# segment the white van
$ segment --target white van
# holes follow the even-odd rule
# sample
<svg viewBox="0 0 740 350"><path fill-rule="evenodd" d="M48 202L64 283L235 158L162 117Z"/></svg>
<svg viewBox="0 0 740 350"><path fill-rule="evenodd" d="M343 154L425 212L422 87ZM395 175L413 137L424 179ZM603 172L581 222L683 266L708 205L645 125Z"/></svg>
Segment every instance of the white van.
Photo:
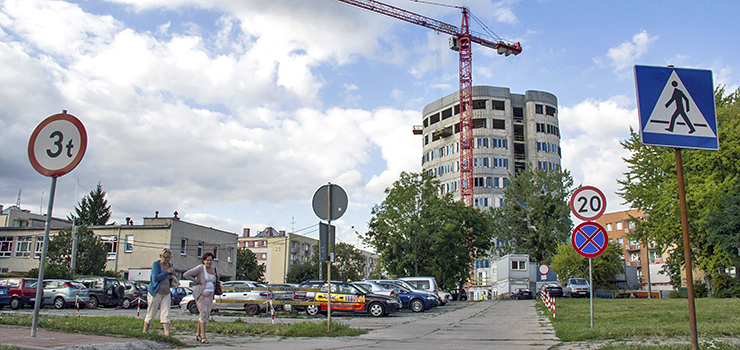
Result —
<svg viewBox="0 0 740 350"><path fill-rule="evenodd" d="M189 280L180 280L180 282L179 286L182 287L193 288L193 281Z"/></svg>
<svg viewBox="0 0 740 350"><path fill-rule="evenodd" d="M435 294L439 297L440 301L440 306L444 305L448 302L450 298L450 294L441 290L438 285L434 277L404 277L399 279L405 281L417 289L426 291L431 292Z"/></svg>

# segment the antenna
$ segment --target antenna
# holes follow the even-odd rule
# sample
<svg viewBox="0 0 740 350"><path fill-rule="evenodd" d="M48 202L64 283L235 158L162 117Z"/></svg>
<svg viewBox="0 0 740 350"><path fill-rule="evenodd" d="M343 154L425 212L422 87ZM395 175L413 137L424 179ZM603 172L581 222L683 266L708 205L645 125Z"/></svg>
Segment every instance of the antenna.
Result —
<svg viewBox="0 0 740 350"><path fill-rule="evenodd" d="M21 198L21 189L19 189L19 191L17 199L16 205L20 210Z"/></svg>

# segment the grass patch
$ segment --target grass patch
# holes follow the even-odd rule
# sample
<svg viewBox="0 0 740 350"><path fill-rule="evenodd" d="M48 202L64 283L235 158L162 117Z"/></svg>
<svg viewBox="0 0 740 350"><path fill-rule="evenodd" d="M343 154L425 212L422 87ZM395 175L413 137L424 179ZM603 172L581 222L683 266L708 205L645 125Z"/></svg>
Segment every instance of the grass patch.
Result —
<svg viewBox="0 0 740 350"><path fill-rule="evenodd" d="M173 337L167 337L157 332L161 330L161 325L156 319L151 326L154 332L142 333L143 320L131 317L116 316L114 317L40 317L38 326L43 329L61 331L67 333L79 333L101 335L114 335L132 338L147 339L155 341L169 343L178 347L186 347L186 344ZM339 322L332 322L331 331L327 332L327 322L305 322L290 324L269 324L244 322L240 317L232 322L222 322L210 321L207 327L207 333L228 336L261 336L302 337L328 337L355 336L368 333L364 330L351 328L346 324ZM174 333L195 333L198 321L171 320L170 331ZM32 316L1 315L0 324L32 327Z"/></svg>
<svg viewBox="0 0 740 350"><path fill-rule="evenodd" d="M589 299L557 298L556 303L556 319L540 301L537 306L550 320L559 339L566 342L592 340L610 340L621 341L644 338L659 338L689 341L690 331L687 299L594 299L594 328L590 328L590 312ZM698 336L704 338L737 337L740 333L740 299L697 298L695 302ZM644 345L640 344L632 345L606 345L598 349L630 349L637 350L684 349L682 344L666 346ZM708 341L703 348L720 349L740 349L737 345Z"/></svg>

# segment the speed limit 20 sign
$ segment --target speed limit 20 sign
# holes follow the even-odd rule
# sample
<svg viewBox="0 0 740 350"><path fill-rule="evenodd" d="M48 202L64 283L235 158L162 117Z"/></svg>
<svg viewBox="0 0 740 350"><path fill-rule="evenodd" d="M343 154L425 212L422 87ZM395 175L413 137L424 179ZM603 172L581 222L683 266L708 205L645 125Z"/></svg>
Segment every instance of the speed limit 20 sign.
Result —
<svg viewBox="0 0 740 350"><path fill-rule="evenodd" d="M575 191L571 198L570 205L571 210L576 217L585 221L592 221L602 216L606 208L606 199L603 193L598 189L592 186L584 186Z"/></svg>
<svg viewBox="0 0 740 350"><path fill-rule="evenodd" d="M87 146L87 135L84 127L80 120L69 114L63 113L50 116L39 124L31 135L28 146L28 153L29 159L34 169L41 174L50 177L56 177L61 176L71 171L79 164L83 157Z"/></svg>

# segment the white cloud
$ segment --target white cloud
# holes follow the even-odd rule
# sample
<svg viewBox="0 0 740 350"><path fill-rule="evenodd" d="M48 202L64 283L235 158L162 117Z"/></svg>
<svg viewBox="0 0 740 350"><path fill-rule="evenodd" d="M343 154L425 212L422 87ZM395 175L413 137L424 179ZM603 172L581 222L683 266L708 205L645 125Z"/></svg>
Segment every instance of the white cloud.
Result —
<svg viewBox="0 0 740 350"><path fill-rule="evenodd" d="M612 64L615 68L615 72L631 67L637 59L647 52L651 43L658 39L657 35L651 37L644 29L641 32L633 36L632 41L625 42L616 47L609 49L607 55L612 60Z"/></svg>
<svg viewBox="0 0 740 350"><path fill-rule="evenodd" d="M623 158L629 157L629 153L619 144L629 137L629 130L631 126L637 130L638 119L636 110L627 108L632 102L629 98L622 96L616 96L605 101L587 100L571 107L560 107L559 116L562 137L561 142L563 156L562 161L563 166L571 172L576 185L592 185L602 190L606 196L608 205L607 211L612 212L624 209L621 199L614 193L620 188L616 179L622 179L627 168Z"/></svg>

